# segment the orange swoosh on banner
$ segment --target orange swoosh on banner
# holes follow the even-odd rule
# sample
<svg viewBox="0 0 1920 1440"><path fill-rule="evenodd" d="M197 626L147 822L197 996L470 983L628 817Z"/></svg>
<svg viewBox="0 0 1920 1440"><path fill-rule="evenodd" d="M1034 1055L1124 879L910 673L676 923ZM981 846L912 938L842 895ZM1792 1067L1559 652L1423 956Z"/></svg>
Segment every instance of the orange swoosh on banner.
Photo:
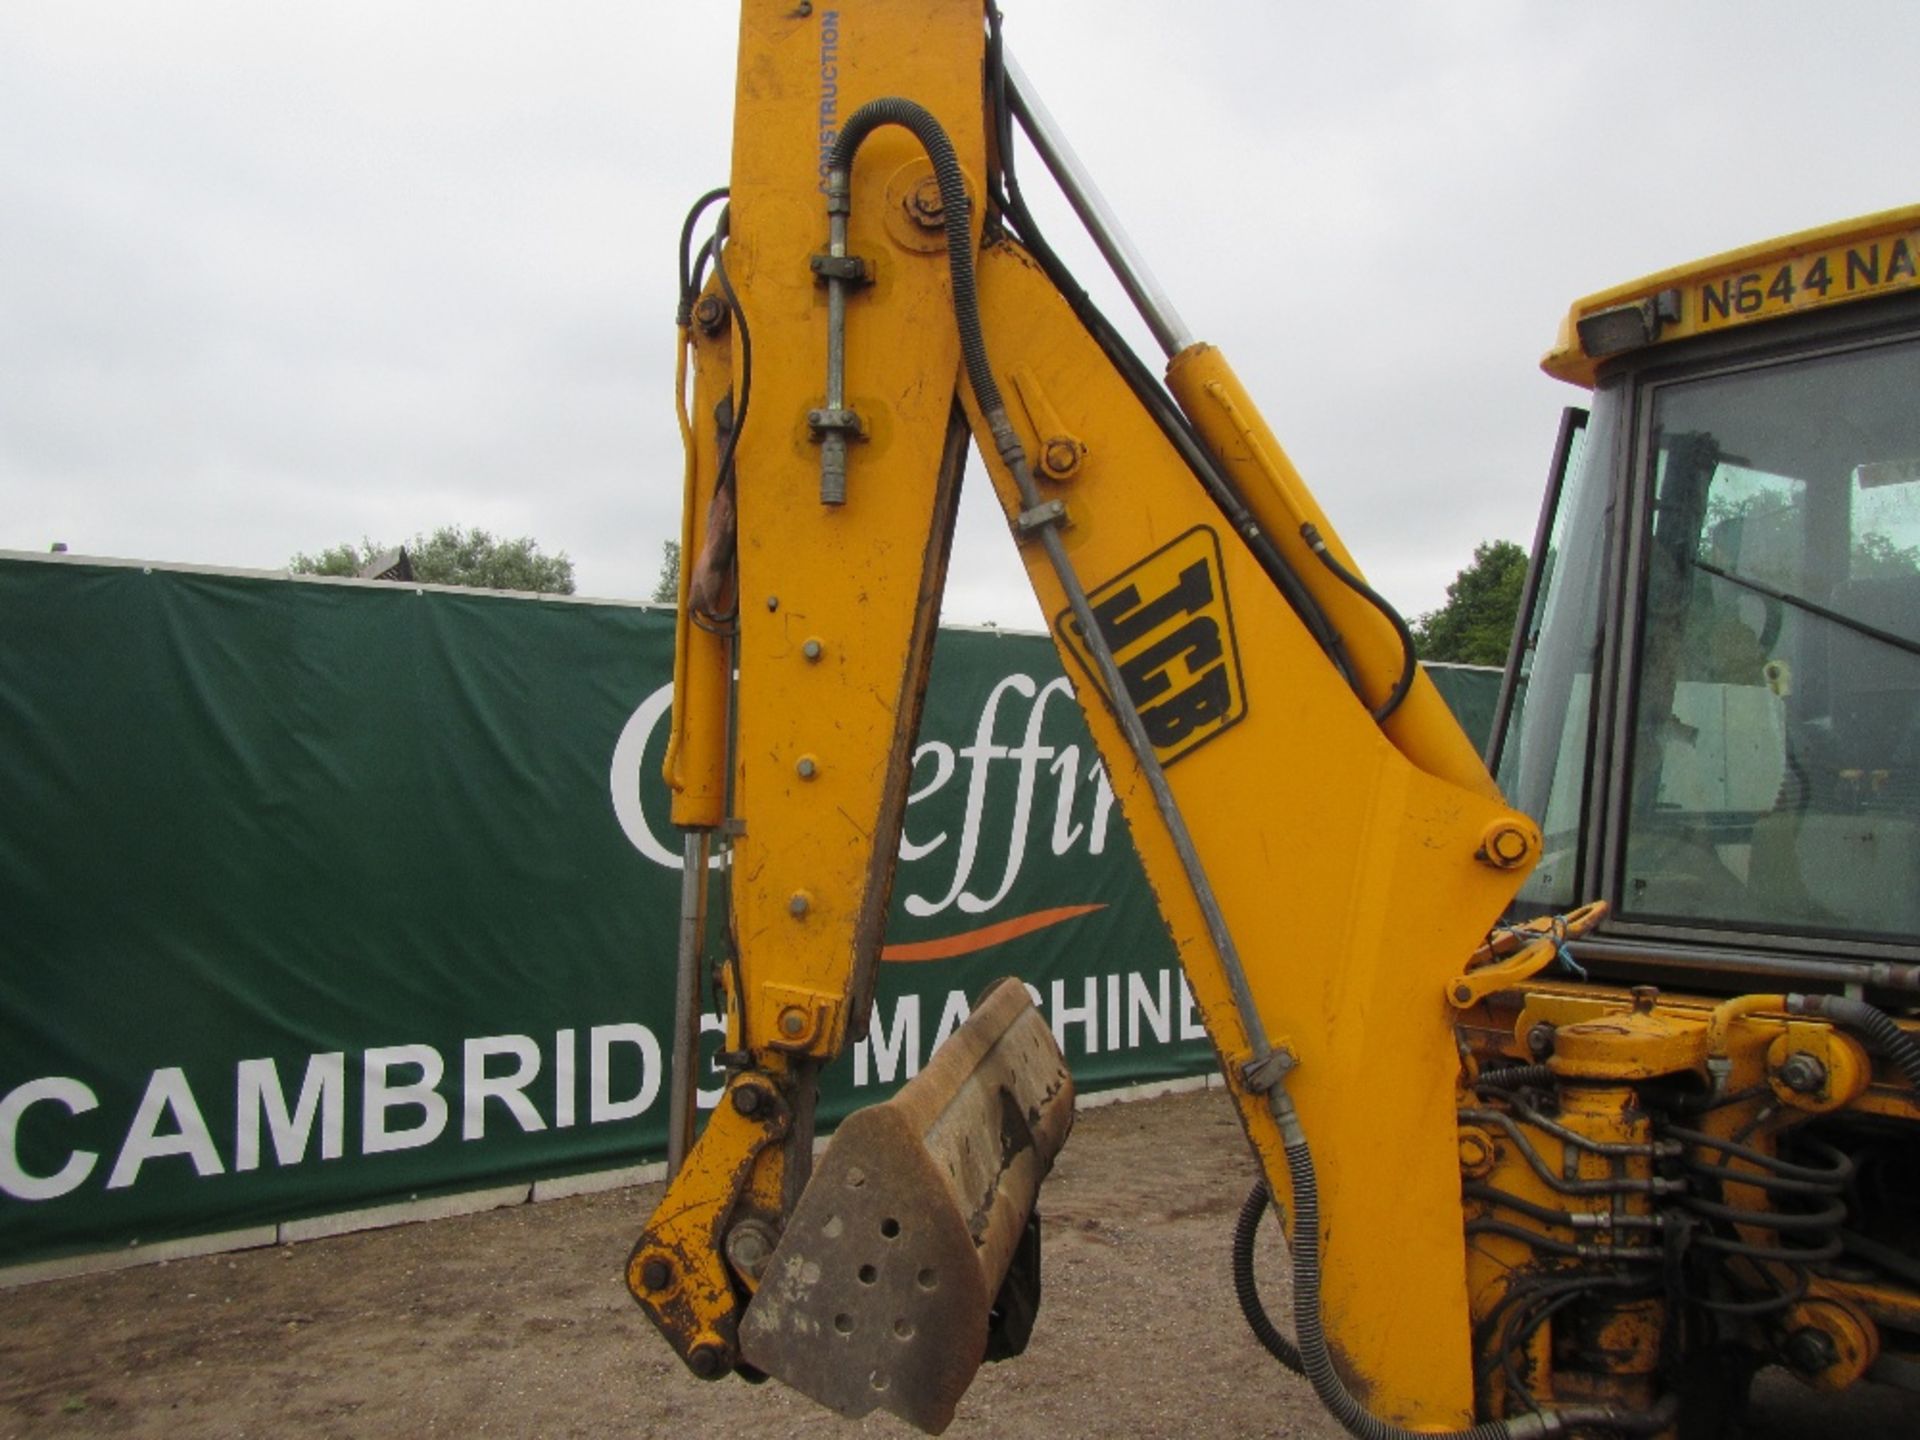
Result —
<svg viewBox="0 0 1920 1440"><path fill-rule="evenodd" d="M1058 907L1034 912L958 934L933 940L887 945L882 948L880 959L892 962L920 962L950 958L983 950L997 944L1032 933L1105 908L1104 903Z"/></svg>

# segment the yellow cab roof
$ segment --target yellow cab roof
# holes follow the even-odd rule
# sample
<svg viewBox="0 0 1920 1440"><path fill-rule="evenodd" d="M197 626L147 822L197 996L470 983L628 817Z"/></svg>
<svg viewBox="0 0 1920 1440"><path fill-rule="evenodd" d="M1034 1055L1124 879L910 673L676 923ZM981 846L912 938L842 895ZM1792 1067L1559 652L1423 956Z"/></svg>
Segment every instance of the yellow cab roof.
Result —
<svg viewBox="0 0 1920 1440"><path fill-rule="evenodd" d="M1885 211L1785 236L1676 267L1585 297L1574 304L1560 326L1557 340L1540 364L1549 375L1590 389L1602 356L1588 355L1579 333L1579 321L1600 312L1639 304L1650 318L1658 311L1662 317L1650 327L1656 338L1646 343L1664 343L1816 308L1920 286L1920 204Z"/></svg>

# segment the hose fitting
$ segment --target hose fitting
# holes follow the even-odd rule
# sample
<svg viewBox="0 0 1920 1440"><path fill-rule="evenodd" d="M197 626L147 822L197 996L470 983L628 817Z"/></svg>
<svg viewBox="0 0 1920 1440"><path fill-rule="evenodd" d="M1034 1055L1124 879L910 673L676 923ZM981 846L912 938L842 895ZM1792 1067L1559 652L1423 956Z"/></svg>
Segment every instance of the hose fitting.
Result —
<svg viewBox="0 0 1920 1440"><path fill-rule="evenodd" d="M1910 1085L1920 1090L1920 1045L1885 1012L1865 1002L1844 996L1791 994L1784 997L1784 1008L1788 1014L1821 1017L1840 1027L1860 1034L1898 1067Z"/></svg>

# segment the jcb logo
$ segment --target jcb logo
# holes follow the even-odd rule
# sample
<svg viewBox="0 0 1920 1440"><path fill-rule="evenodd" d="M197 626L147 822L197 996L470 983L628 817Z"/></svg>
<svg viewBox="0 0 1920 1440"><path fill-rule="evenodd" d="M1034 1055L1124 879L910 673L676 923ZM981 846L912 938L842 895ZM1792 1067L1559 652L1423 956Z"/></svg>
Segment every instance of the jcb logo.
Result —
<svg viewBox="0 0 1920 1440"><path fill-rule="evenodd" d="M1245 697L1225 590L1219 542L1212 530L1198 526L1092 592L1089 597L1097 624L1114 656L1130 700L1162 764L1167 766L1237 722L1245 714ZM1081 633L1067 611L1056 618L1057 633L1098 685L1098 678Z"/></svg>

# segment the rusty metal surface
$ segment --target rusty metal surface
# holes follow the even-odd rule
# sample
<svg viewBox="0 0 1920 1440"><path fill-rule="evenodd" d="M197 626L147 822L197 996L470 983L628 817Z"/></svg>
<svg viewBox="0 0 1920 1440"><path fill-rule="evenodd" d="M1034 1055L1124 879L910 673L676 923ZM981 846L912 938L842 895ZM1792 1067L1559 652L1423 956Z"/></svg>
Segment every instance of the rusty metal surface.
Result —
<svg viewBox="0 0 1920 1440"><path fill-rule="evenodd" d="M1040 1187L1072 1124L1072 1082L1049 1030L1018 981L999 985L918 1077L893 1099L852 1116L841 1127L789 1224L740 1327L744 1359L842 1414L856 1417L881 1408L933 1434L944 1430L984 1357L991 1304L1022 1236Z"/></svg>
<svg viewBox="0 0 1920 1440"><path fill-rule="evenodd" d="M793 1112L768 1077L752 1073L734 1078L726 1102L718 1107L633 1248L627 1264L627 1286L637 1302L687 1366L702 1379L719 1379L734 1365L740 1299L725 1262L725 1231L735 1220L763 1156L789 1133Z"/></svg>

